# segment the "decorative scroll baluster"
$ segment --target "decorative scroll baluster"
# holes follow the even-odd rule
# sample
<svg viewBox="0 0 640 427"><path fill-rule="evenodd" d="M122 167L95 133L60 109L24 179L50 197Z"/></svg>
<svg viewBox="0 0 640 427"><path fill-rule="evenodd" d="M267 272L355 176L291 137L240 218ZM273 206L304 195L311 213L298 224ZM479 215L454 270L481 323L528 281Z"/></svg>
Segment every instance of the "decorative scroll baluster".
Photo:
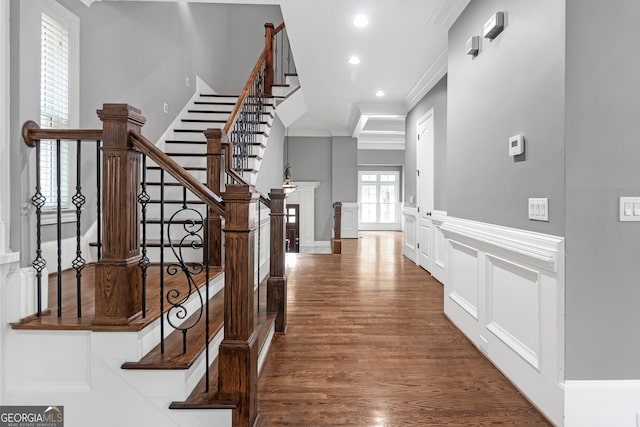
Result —
<svg viewBox="0 0 640 427"><path fill-rule="evenodd" d="M42 272L46 266L46 260L42 257L41 234L41 211L46 202L46 198L41 191L41 183L40 168L41 144L40 140L35 141L36 155L36 191L34 195L31 199L33 205L36 209L36 256L32 263L33 267L36 271L37 289L37 316L42 316Z"/></svg>
<svg viewBox="0 0 640 427"><path fill-rule="evenodd" d="M81 179L81 140L77 140L76 155L76 192L72 198L72 202L76 209L76 256L72 263L72 267L76 270L77 313L77 317L82 317L81 291L81 279L82 271L86 264L86 260L82 257L81 244L81 208L86 202L86 197L82 194Z"/></svg>
<svg viewBox="0 0 640 427"><path fill-rule="evenodd" d="M183 248L187 247L198 250L203 248L204 243L203 236L204 218L199 211L187 205L187 189L183 187L182 207L171 216L168 222L168 242L176 261L168 265L166 271L168 275L173 276L182 271L189 287L185 293L175 288L166 292L166 300L170 305L167 317L167 321L172 328L182 332L183 344L183 353L187 352L187 334L202 318L205 302L194 276L202 273L205 269L205 263L187 262L183 253ZM198 315L192 322L176 324L172 319L172 313L179 320L185 320L190 313L185 305L194 292L199 299ZM184 235L175 243L172 231L172 227L178 224L183 224Z"/></svg>
<svg viewBox="0 0 640 427"><path fill-rule="evenodd" d="M141 256L138 265L141 269L142 281L142 317L146 318L146 298L147 276L147 271L150 264L150 261L147 254L147 240L146 236L147 230L147 206L151 199L147 191L146 174L146 165L147 155L142 155L142 168L141 191L138 196L137 199L141 206L142 229L141 248Z"/></svg>

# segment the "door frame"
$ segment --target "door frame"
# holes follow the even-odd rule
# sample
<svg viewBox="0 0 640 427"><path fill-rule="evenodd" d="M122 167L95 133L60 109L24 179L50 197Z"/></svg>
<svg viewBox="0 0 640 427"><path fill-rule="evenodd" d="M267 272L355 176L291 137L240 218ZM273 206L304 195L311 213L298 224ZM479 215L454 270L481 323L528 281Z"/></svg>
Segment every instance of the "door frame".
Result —
<svg viewBox="0 0 640 427"><path fill-rule="evenodd" d="M434 175L435 161L434 157L435 145L435 122L434 109L432 108L416 120L416 206L417 210L416 233L417 240L416 251L417 252L416 263L430 273L433 269L434 227L431 217L432 212L434 208ZM422 124L429 120L431 120L431 134L425 145L425 140L421 141L419 132ZM425 184L427 191L425 194ZM426 200L422 200L426 196Z"/></svg>
<svg viewBox="0 0 640 427"><path fill-rule="evenodd" d="M285 244L285 251L288 253L300 253L300 246L301 242L300 235L300 205L297 203L290 204L285 204L285 216L286 220L285 225L285 241L288 237L289 224L291 224L289 221L289 210L290 208L295 210L295 215L296 220L295 225L295 237L296 241L294 243L295 251L289 250L292 246L291 241L287 248Z"/></svg>

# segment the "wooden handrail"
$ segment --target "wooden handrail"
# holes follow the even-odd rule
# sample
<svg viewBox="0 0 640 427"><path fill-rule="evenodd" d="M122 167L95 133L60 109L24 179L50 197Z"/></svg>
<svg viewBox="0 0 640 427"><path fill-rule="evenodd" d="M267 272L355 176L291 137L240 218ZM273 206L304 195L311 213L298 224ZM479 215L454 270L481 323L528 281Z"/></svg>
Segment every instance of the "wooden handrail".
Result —
<svg viewBox="0 0 640 427"><path fill-rule="evenodd" d="M228 135L231 130L244 103L249 93L254 81L259 73L262 66L264 64L267 53L266 47L264 48L247 82L232 111L225 125L224 130L224 134Z"/></svg>
<svg viewBox="0 0 640 427"><path fill-rule="evenodd" d="M159 149L151 142L139 133L132 130L129 135L134 147L147 156L160 166L163 170L167 172L186 188L193 193L203 201L219 215L224 215L225 211L224 204L221 198L208 188L203 185L190 174L181 166Z"/></svg>
<svg viewBox="0 0 640 427"><path fill-rule="evenodd" d="M273 36L274 36L285 28L285 24L284 22L279 25L279 26L275 28L273 32Z"/></svg>
<svg viewBox="0 0 640 427"><path fill-rule="evenodd" d="M35 147L35 141L42 140L95 140L102 139L103 133L103 129L41 129L39 125L34 121L29 121L25 122L22 128L22 136L25 144L30 147Z"/></svg>

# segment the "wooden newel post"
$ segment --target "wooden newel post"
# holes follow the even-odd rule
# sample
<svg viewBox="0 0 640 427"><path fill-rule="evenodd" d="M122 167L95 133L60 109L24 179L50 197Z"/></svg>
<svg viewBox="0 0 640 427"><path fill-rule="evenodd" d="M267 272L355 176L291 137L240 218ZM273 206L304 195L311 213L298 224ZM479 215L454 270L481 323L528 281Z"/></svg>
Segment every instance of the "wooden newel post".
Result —
<svg viewBox="0 0 640 427"><path fill-rule="evenodd" d="M341 214L342 202L334 202L333 206L334 210L334 238L332 238L332 254L341 254Z"/></svg>
<svg viewBox="0 0 640 427"><path fill-rule="evenodd" d="M257 334L254 330L254 254L255 206L258 196L252 186L241 184L229 184L223 194L225 205L225 226L224 231L226 251L225 260L224 317L224 339L219 348L218 380L218 399L238 402L238 407L233 412L233 426L252 427L257 415L257 375L258 357Z"/></svg>
<svg viewBox="0 0 640 427"><path fill-rule="evenodd" d="M265 47L267 52L265 64L265 93L268 97L272 95L272 87L274 82L273 65L274 58L273 55L273 45L274 27L273 23L265 23Z"/></svg>
<svg viewBox="0 0 640 427"><path fill-rule="evenodd" d="M277 313L275 323L275 332L281 334L286 333L287 321L287 279L285 273L285 203L286 195L284 189L280 188L270 190L269 197L271 199L270 228L270 275L267 282L267 311Z"/></svg>
<svg viewBox="0 0 640 427"><path fill-rule="evenodd" d="M127 324L131 318L141 313L142 303L141 277L139 268L137 264L140 257L140 226L137 196L140 190L140 153L133 149L129 136L129 130L140 131L146 120L137 109L125 104L104 104L103 109L96 112L103 123L103 170L102 183L103 187L102 258L96 265L95 306L95 324Z"/></svg>
<svg viewBox="0 0 640 427"><path fill-rule="evenodd" d="M207 187L220 197L221 194L221 178L223 169L222 138L222 129L208 129L204 132L207 140ZM222 218L209 207L208 234L210 265L216 267L223 267L223 258L222 231Z"/></svg>

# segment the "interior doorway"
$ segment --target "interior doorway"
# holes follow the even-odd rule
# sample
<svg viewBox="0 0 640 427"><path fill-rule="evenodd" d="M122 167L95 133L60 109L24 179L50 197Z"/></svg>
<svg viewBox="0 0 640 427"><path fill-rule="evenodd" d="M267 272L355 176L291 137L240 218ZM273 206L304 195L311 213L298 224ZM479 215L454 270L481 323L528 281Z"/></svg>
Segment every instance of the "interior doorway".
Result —
<svg viewBox="0 0 640 427"><path fill-rule="evenodd" d="M286 234L285 238L286 252L299 253L299 236L300 232L299 227L299 204L287 204L286 209Z"/></svg>
<svg viewBox="0 0 640 427"><path fill-rule="evenodd" d="M423 268L430 272L432 271L433 255L433 224L431 217L434 206L434 122L433 111L432 109L418 120L417 125L417 199L418 221L418 264Z"/></svg>

